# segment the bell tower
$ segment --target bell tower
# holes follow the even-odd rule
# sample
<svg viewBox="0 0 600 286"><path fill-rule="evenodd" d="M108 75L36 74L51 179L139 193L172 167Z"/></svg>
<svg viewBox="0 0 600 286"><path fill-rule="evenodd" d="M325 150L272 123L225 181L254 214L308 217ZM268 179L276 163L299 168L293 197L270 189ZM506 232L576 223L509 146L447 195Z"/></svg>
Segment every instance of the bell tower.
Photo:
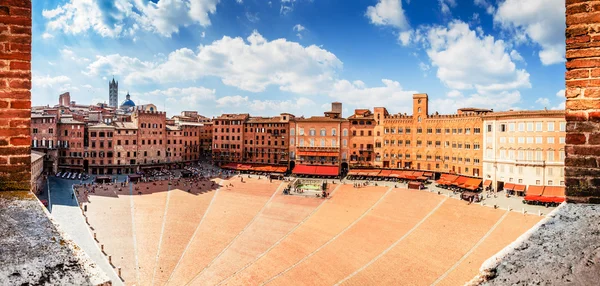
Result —
<svg viewBox="0 0 600 286"><path fill-rule="evenodd" d="M116 108L118 107L118 82L115 82L114 76L112 80L112 81L109 82L109 106Z"/></svg>

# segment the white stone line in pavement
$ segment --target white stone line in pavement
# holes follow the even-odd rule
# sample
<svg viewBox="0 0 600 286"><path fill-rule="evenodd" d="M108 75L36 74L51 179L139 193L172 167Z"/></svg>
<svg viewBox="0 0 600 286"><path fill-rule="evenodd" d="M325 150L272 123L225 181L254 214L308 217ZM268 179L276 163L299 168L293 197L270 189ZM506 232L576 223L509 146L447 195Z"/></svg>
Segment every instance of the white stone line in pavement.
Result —
<svg viewBox="0 0 600 286"><path fill-rule="evenodd" d="M48 196L48 200L49 212L52 212L51 194L50 191L50 182L51 181L47 180Z"/></svg>
<svg viewBox="0 0 600 286"><path fill-rule="evenodd" d="M220 185L222 181L221 179L218 179L217 184L219 186L216 190L212 197L210 202L195 230L193 234L180 257L176 265L170 275L169 278L165 284L166 285L168 285L171 280L172 279L175 272L178 268L180 264L192 243L192 242L196 236L204 220L209 212L214 201L218 194L220 189Z"/></svg>
<svg viewBox="0 0 600 286"><path fill-rule="evenodd" d="M92 258L91 254L86 252L89 257L95 262L98 267L105 271L111 273L105 273L110 277L115 277L119 280L115 281L111 280L112 285L117 286L125 285L124 284L112 265L108 261L105 255L103 255L100 248L94 239L93 234L90 228L85 221L85 219L77 197L75 194L73 185L71 185L77 205L77 211L79 219L80 217L82 223L87 231L88 235L88 240L91 239L92 243L96 249L103 261L108 267L109 271L107 271L106 267L103 268L100 264ZM82 247L82 245L79 246ZM49 186L49 181L48 184ZM73 236L75 235L70 235Z"/></svg>
<svg viewBox="0 0 600 286"><path fill-rule="evenodd" d="M315 213L329 200L323 200L314 210L299 223L284 236L281 238L261 254L252 261L248 263L243 267L232 274L228 277L217 284L217 286L227 282L230 279L239 273L244 270L264 256L279 244L290 235L298 228L302 225ZM340 184L331 192L330 197L342 186L345 184Z"/></svg>
<svg viewBox="0 0 600 286"><path fill-rule="evenodd" d="M491 234L501 223L508 215L511 212L507 210L501 217L490 229L473 247L450 268L434 282L430 285L436 285L444 279L452 272L465 260L488 238Z"/></svg>
<svg viewBox="0 0 600 286"><path fill-rule="evenodd" d="M139 276L139 262L137 250L137 242L135 228L134 210L133 193L133 184L130 184L130 209L132 225L132 233L134 252L135 263L136 275L136 284L138 284L140 279ZM115 193L117 196L119 195Z"/></svg>
<svg viewBox="0 0 600 286"><path fill-rule="evenodd" d="M446 197L432 210L420 221L412 228L405 234L394 243L381 253L366 264L334 285L339 285L348 280L374 263L391 250L398 244L411 234L427 220L434 213L439 209L448 198Z"/></svg>
<svg viewBox="0 0 600 286"><path fill-rule="evenodd" d="M190 285L207 269L224 253L228 250L232 244L250 227L263 212L275 196L284 185L285 182L281 182L278 187L269 199L262 207L260 210L252 219L230 242L220 253L199 272L195 276L192 280L191 280L185 285Z"/></svg>
<svg viewBox="0 0 600 286"><path fill-rule="evenodd" d="M170 181L169 179L167 194L166 202L165 203L165 207L161 229L157 252L155 260L155 263L153 272L151 285L154 285L154 281L158 265L160 254L164 233L168 211L169 204L171 191L170 188Z"/></svg>
<svg viewBox="0 0 600 286"><path fill-rule="evenodd" d="M288 272L295 267L303 262L317 253L322 249L333 242L338 238L349 230L365 217L384 200L385 197L395 188L389 187L387 191L381 197L359 217L353 221L353 222L332 238L328 241L295 263L291 266L284 270L267 280L261 283L261 285L265 285L283 275Z"/></svg>

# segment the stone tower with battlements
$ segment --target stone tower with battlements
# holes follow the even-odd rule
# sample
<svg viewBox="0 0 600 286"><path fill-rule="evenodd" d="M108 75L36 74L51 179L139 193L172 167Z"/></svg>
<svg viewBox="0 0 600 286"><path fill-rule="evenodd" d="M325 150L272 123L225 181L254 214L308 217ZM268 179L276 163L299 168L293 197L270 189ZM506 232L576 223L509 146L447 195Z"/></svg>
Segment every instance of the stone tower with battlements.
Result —
<svg viewBox="0 0 600 286"><path fill-rule="evenodd" d="M109 83L109 106L116 108L118 107L118 82L115 82L114 77Z"/></svg>

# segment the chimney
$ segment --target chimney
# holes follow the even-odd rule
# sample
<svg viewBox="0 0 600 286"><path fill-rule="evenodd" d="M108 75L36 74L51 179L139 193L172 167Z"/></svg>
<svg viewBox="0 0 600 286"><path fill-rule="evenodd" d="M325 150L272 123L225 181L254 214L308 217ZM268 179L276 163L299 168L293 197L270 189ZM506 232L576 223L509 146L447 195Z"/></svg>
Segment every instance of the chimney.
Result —
<svg viewBox="0 0 600 286"><path fill-rule="evenodd" d="M342 103L340 102L333 102L332 105L332 112L335 113L339 113L341 117L342 111Z"/></svg>

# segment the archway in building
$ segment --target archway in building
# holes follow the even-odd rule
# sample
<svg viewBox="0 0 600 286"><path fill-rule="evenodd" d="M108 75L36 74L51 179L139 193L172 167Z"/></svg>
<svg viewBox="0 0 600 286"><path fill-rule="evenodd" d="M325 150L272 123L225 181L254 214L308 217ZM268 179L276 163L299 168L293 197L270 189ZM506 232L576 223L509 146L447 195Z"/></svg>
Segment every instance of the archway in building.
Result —
<svg viewBox="0 0 600 286"><path fill-rule="evenodd" d="M288 172L291 173L295 166L295 161L290 161L289 165Z"/></svg>
<svg viewBox="0 0 600 286"><path fill-rule="evenodd" d="M341 175L344 176L349 171L349 167L347 162L343 162L341 165Z"/></svg>

